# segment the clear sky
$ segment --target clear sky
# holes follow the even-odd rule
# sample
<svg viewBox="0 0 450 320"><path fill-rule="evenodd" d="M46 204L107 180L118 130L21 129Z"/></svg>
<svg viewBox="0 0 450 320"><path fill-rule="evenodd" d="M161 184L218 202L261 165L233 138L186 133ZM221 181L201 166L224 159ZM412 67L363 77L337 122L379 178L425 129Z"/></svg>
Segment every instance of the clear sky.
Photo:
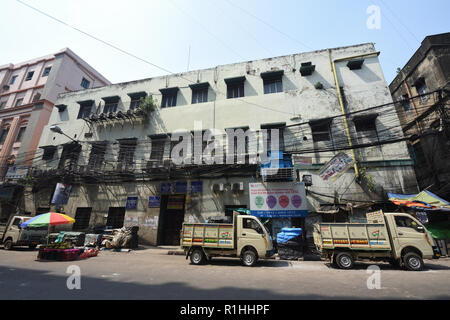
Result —
<svg viewBox="0 0 450 320"><path fill-rule="evenodd" d="M20 0L67 23L148 61L175 73L212 67L220 65L302 52L370 42L374 42L377 50L381 51L380 60L388 83L395 77L397 68L404 66L425 36L439 33L450 32L450 0L417 1L411 0L190 0ZM0 65L20 62L55 52L67 46L113 83L129 81L163 75L168 73L130 57L36 12L15 0L0 0L0 28L1 32ZM374 11L367 13L367 9L373 5L380 7L381 24L377 29L368 29L367 23Z"/></svg>

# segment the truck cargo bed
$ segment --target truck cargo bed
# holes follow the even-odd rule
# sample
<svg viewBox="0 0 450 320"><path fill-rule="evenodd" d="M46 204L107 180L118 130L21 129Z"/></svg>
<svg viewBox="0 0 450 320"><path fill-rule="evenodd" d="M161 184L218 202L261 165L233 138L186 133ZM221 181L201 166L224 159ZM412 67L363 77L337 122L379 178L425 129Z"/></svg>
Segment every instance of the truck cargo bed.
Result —
<svg viewBox="0 0 450 320"><path fill-rule="evenodd" d="M378 224L370 223L366 224L352 223L320 223L320 232L319 243L323 249L348 248L356 250L390 250L391 248L389 237L385 224Z"/></svg>
<svg viewBox="0 0 450 320"><path fill-rule="evenodd" d="M206 223L190 224L186 223L183 227L181 246L199 246L213 248L221 248L230 249L234 248L234 231L233 224L210 224Z"/></svg>

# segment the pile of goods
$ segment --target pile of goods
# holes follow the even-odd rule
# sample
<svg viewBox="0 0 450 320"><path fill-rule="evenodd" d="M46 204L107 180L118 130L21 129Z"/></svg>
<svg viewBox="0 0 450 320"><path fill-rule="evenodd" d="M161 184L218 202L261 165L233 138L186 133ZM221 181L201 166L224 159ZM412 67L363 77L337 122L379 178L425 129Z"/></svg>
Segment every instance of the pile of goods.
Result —
<svg viewBox="0 0 450 320"><path fill-rule="evenodd" d="M297 260L303 257L303 253L304 243L302 237L301 238L302 232L302 228L282 228L282 232L277 234L277 245L278 255L280 259L285 260Z"/></svg>

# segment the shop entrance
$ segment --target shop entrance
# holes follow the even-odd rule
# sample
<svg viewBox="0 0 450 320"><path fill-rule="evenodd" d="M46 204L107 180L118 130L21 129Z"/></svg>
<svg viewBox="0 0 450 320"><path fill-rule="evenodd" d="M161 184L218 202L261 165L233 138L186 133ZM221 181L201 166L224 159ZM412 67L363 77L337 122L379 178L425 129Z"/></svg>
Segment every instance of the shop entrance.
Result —
<svg viewBox="0 0 450 320"><path fill-rule="evenodd" d="M180 234L184 220L185 206L185 194L177 194L175 195L162 195L161 200L160 219L158 229L158 245L180 245Z"/></svg>

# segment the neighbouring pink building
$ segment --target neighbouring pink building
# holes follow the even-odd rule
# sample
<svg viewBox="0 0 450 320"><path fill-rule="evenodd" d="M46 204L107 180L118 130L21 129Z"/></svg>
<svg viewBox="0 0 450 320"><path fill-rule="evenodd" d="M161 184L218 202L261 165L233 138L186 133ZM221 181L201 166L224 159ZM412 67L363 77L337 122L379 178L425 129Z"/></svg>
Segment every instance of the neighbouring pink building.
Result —
<svg viewBox="0 0 450 320"><path fill-rule="evenodd" d="M30 166L40 139L43 128L47 124L58 95L64 92L78 91L84 89L100 87L111 84L107 79L69 49L65 48L53 54L17 64L9 64L0 66L0 179L3 180L10 166Z"/></svg>

